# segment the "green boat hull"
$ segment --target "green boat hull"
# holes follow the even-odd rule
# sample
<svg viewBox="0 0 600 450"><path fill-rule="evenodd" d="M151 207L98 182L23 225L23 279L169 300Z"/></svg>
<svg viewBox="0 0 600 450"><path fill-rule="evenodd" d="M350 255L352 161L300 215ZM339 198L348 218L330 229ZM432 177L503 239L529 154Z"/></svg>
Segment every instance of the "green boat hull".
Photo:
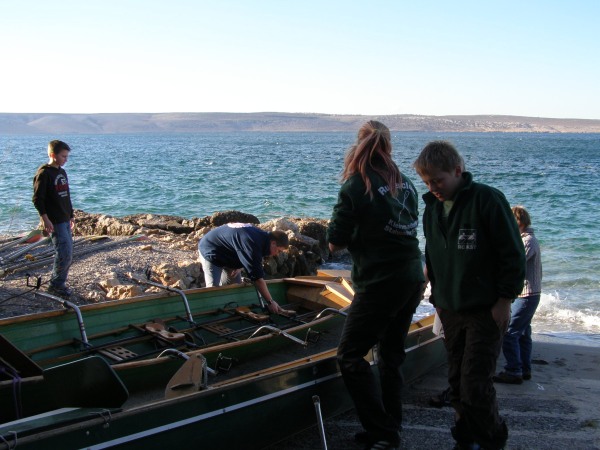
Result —
<svg viewBox="0 0 600 450"><path fill-rule="evenodd" d="M0 320L0 334L27 362L39 365L38 373L20 373L18 383L0 375L0 404L4 405L0 411L0 422L41 413L62 405L52 400L52 388L41 372L94 355L104 359L111 365L130 393L143 392L158 387L162 389L186 360L163 351L173 350L187 354L200 353L207 359L209 367L216 368L218 359L232 362L234 374L237 366L260 356L305 341L309 329L314 334L342 324L344 316L333 314L316 319L315 314L329 305L335 305L336 311L350 303L346 300L334 299L337 303L320 293L331 280L324 278L318 282L302 280L279 280L268 284L274 298L286 299L295 288L295 296L306 295L307 299L295 300L298 308L311 316L304 321L277 316L267 317L268 322L252 322L235 314L239 306L261 314L255 287L240 285L187 291L188 308L193 316L194 325L185 319L186 309L181 297L172 294L150 296L105 304L83 306L80 311L89 345L85 346L76 314L71 309ZM186 342L194 340L197 347L168 342L143 328L157 318L164 320L165 328L185 331ZM107 357L104 350L126 346L129 353L120 360ZM287 337L267 330L252 336L265 324L286 331ZM14 354L6 356L0 348L0 356L14 366ZM313 310L304 308L308 303Z"/></svg>
<svg viewBox="0 0 600 450"><path fill-rule="evenodd" d="M176 448L181 449L212 449L233 448L260 449L316 424L316 417L312 397L319 395L323 417L330 417L350 409L352 404L343 384L335 356L335 348L318 353L308 350L306 355L291 362L273 366L266 360L265 368L245 376L218 384L196 393L167 400L158 400L111 411L91 408L55 411L43 417L34 417L0 426L0 435L10 445L17 440L19 449L72 449L83 448L98 449L105 448L150 449ZM445 362L445 352L442 341L434 336L430 326L418 327L410 333L406 343L407 355L403 370L407 383L419 377Z"/></svg>

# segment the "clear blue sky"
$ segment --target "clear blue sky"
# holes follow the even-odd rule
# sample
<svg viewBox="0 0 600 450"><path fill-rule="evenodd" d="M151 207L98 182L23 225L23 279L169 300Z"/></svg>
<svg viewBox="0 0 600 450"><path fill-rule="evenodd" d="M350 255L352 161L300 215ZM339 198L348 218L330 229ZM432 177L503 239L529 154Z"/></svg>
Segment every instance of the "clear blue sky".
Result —
<svg viewBox="0 0 600 450"><path fill-rule="evenodd" d="M600 119L600 0L415 1L239 0L68 0L0 0L0 112L100 113L105 112L309 112L344 114L411 114L434 115L465 114L503 114L547 117Z"/></svg>

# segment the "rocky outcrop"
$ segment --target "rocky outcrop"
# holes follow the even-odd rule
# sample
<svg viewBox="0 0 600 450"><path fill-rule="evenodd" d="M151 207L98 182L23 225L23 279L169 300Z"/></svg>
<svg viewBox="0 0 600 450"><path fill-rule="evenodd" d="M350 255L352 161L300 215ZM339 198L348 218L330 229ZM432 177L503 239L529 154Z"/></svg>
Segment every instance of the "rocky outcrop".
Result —
<svg viewBox="0 0 600 450"><path fill-rule="evenodd" d="M153 281L173 288L184 289L201 287L205 284L201 265L197 260L197 249L198 243L206 233L215 227L234 222L251 223L266 231L280 230L287 233L290 241L290 246L287 252L280 253L277 257L268 257L264 259L264 269L267 278L281 278L315 274L319 265L329 256L325 237L327 224L325 220L306 218L278 218L261 224L256 216L236 211L219 212L207 217L187 219L175 216L150 214L139 214L117 218L106 215L86 213L78 210L75 213L75 222L74 235L97 235L128 236L145 233L151 240L156 240L174 249L188 251L189 259L175 263L171 262L156 265L151 268ZM140 286L123 284L114 276L98 283L101 289L101 296L111 299L139 295L144 292ZM152 243L139 247L139 251L150 252L154 251Z"/></svg>
<svg viewBox="0 0 600 450"><path fill-rule="evenodd" d="M153 234L151 230L158 230L179 235L189 234L206 228L210 229L228 223L237 222L257 224L261 223L256 216L236 211L230 211L218 212L208 217L187 219L176 216L152 214L139 214L126 216L118 218L109 215L89 213L79 210L75 210L75 223L74 234L79 235L98 235L127 236L144 233Z"/></svg>

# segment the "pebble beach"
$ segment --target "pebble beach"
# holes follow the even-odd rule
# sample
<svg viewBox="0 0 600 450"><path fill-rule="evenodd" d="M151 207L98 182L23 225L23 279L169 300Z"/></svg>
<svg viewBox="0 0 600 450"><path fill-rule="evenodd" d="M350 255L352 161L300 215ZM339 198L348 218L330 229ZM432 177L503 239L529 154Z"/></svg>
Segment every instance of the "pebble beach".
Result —
<svg viewBox="0 0 600 450"><path fill-rule="evenodd" d="M105 279L111 278L113 274L142 271L147 267L156 266L165 263L177 264L178 262L197 258L195 250L176 248L172 243L163 241L157 237L149 236L146 240L124 242L107 248L86 254L76 258L69 272L68 283L73 290L73 294L70 300L79 306L93 302L89 297L87 293L97 291L99 282ZM26 285L29 277L29 284L35 284L39 276L42 284L39 290L44 290L50 277L51 265L49 266L27 272L20 272L7 275L0 280L0 318L51 310L62 306L50 303L46 300L35 296L35 288ZM128 237L109 237L110 242L126 241Z"/></svg>

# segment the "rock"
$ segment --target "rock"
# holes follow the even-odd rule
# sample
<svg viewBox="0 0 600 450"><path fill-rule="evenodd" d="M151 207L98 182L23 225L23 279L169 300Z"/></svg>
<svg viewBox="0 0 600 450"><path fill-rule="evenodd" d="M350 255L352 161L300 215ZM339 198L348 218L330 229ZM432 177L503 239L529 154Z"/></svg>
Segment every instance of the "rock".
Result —
<svg viewBox="0 0 600 450"><path fill-rule="evenodd" d="M299 219L298 224L299 234L305 235L317 240L322 251L323 256L328 254L328 249L326 237L327 225L328 222L326 220L318 219Z"/></svg>
<svg viewBox="0 0 600 450"><path fill-rule="evenodd" d="M108 292L111 288L122 284L117 275L115 272L112 272L107 275L106 274L106 278L98 283L101 288L104 292Z"/></svg>
<svg viewBox="0 0 600 450"><path fill-rule="evenodd" d="M172 232L176 234L187 234L195 230L192 226L183 225L183 224L176 221L169 221L164 225L166 230Z"/></svg>
<svg viewBox="0 0 600 450"><path fill-rule="evenodd" d="M202 282L204 279L200 263L192 260L178 263L177 265L169 263L160 264L160 265L152 267L152 271L153 277L157 282L166 286L182 289L188 289L194 287L200 287Z"/></svg>
<svg viewBox="0 0 600 450"><path fill-rule="evenodd" d="M164 289L159 288L159 287L152 286L145 290L146 295L147 294L154 293L164 293Z"/></svg>
<svg viewBox="0 0 600 450"><path fill-rule="evenodd" d="M210 219L210 226L217 227L229 223L244 223L259 224L260 222L256 216L249 214L244 213L237 211L226 211L222 212L218 212L212 215Z"/></svg>
<svg viewBox="0 0 600 450"><path fill-rule="evenodd" d="M181 225L184 219L180 217L176 216L169 215L151 214L136 214L134 215L123 216L123 220L136 225L152 229L166 229L166 224L172 223L173 224Z"/></svg>
<svg viewBox="0 0 600 450"><path fill-rule="evenodd" d="M136 285L118 285L110 288L105 296L109 299L122 299L129 298L142 295L144 291L140 286Z"/></svg>
<svg viewBox="0 0 600 450"><path fill-rule="evenodd" d="M266 274L270 275L273 277L279 273L278 268L277 261L273 258L266 258L263 264L263 270L264 270Z"/></svg>
<svg viewBox="0 0 600 450"><path fill-rule="evenodd" d="M277 230L284 231L290 231L296 234L300 234L298 225L288 218L282 217L283 218L274 219L260 225L260 228L267 231L273 231Z"/></svg>
<svg viewBox="0 0 600 450"><path fill-rule="evenodd" d="M86 293L85 298L89 301L95 303L106 301L106 296L96 290L91 290Z"/></svg>
<svg viewBox="0 0 600 450"><path fill-rule="evenodd" d="M192 225L193 223L194 230L197 230L211 226L211 218L212 217L209 216L202 218L195 218L191 219Z"/></svg>
<svg viewBox="0 0 600 450"><path fill-rule="evenodd" d="M135 234L137 227L133 225L118 219L113 219L107 227L107 234L113 236L131 236Z"/></svg>
<svg viewBox="0 0 600 450"><path fill-rule="evenodd" d="M203 272L201 263L196 261L191 260L187 260L178 263L178 266L185 271L186 276L194 279L198 279L203 278Z"/></svg>

